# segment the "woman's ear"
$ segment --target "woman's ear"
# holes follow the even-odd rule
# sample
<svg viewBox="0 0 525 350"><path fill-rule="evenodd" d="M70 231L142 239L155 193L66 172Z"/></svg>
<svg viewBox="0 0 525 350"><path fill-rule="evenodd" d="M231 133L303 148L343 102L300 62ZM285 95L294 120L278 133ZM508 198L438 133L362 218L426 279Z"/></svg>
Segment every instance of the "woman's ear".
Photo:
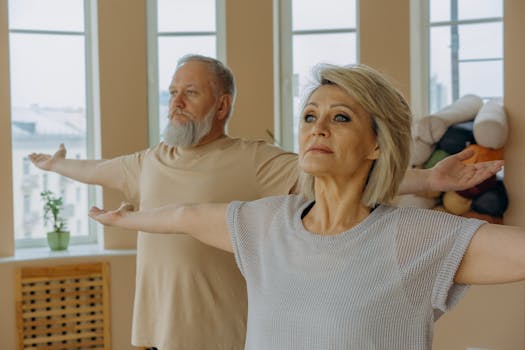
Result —
<svg viewBox="0 0 525 350"><path fill-rule="evenodd" d="M372 149L367 158L367 159L374 160L378 159L380 154L380 149L378 144L375 144L374 148Z"/></svg>
<svg viewBox="0 0 525 350"><path fill-rule="evenodd" d="M225 94L219 97L218 109L217 112L218 120L222 120L226 119L231 108L232 98L232 96L228 94Z"/></svg>

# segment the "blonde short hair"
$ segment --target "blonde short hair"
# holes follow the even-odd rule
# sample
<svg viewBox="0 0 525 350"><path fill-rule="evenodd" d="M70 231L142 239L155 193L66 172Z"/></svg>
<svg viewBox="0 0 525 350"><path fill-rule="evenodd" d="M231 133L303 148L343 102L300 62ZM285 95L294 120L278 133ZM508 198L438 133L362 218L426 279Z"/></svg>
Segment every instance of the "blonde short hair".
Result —
<svg viewBox="0 0 525 350"><path fill-rule="evenodd" d="M304 106L314 91L324 85L335 85L343 89L353 98L371 115L373 127L380 150L379 158L372 165L363 194L362 202L369 207L381 203L388 203L396 194L407 169L410 155L411 125L412 114L409 105L401 93L384 77L377 71L365 65L339 66L323 64L314 67L315 84L311 89L304 100ZM314 177L301 171L299 186L300 191L310 199L314 199Z"/></svg>

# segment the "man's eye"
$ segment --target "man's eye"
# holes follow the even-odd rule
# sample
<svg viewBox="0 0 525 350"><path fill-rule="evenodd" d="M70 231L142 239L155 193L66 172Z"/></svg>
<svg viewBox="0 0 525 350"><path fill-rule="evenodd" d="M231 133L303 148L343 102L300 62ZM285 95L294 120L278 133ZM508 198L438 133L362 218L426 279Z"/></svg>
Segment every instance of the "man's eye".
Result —
<svg viewBox="0 0 525 350"><path fill-rule="evenodd" d="M308 114L303 117L304 118L304 122L309 123L313 122L314 120L315 122L315 116L311 115L312 114Z"/></svg>
<svg viewBox="0 0 525 350"><path fill-rule="evenodd" d="M341 122L349 122L351 119L347 116L343 114L337 114L336 116L335 114L334 121Z"/></svg>
<svg viewBox="0 0 525 350"><path fill-rule="evenodd" d="M192 90L187 90L186 93L188 95L195 95L196 93L196 91Z"/></svg>

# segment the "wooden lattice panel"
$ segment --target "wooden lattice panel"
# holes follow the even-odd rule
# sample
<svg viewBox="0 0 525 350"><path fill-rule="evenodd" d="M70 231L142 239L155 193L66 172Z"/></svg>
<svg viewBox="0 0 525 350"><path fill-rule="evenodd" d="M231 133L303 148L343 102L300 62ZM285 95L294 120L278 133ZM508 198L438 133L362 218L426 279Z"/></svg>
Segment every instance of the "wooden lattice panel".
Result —
<svg viewBox="0 0 525 350"><path fill-rule="evenodd" d="M16 277L16 307L19 350L28 349L64 350L75 349L110 349L109 286L108 263L91 263L89 264L67 265L48 267L23 267L18 269Z"/></svg>

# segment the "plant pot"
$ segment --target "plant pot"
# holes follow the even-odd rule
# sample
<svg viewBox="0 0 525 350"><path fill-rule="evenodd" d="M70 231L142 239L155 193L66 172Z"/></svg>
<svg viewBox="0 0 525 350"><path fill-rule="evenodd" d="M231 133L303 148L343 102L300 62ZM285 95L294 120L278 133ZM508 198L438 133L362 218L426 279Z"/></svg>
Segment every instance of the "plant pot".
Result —
<svg viewBox="0 0 525 350"><path fill-rule="evenodd" d="M57 251L66 250L68 247L70 236L70 232L68 231L63 231L59 232L53 231L47 233L47 238L48 244L51 250L53 251Z"/></svg>

